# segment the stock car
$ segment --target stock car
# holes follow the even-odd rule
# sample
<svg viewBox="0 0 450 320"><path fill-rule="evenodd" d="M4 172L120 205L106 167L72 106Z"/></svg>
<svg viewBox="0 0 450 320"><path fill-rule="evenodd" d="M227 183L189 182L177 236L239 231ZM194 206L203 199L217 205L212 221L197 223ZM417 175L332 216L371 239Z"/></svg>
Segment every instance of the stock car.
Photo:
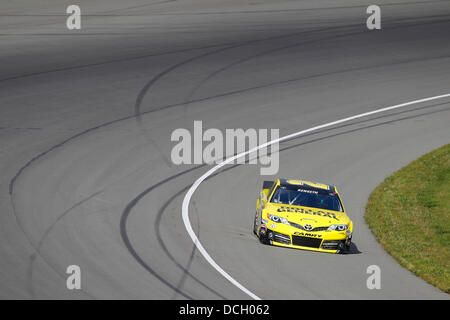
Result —
<svg viewBox="0 0 450 320"><path fill-rule="evenodd" d="M274 181L264 181L257 203L253 231L259 239L261 243L284 247L332 253L342 253L349 250L352 239L353 223L347 215L336 186L300 180L278 179Z"/></svg>

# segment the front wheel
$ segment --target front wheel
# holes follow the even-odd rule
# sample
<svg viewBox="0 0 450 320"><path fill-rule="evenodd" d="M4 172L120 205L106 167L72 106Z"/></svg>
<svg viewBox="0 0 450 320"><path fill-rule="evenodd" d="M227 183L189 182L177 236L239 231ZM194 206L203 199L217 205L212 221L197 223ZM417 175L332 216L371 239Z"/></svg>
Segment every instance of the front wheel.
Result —
<svg viewBox="0 0 450 320"><path fill-rule="evenodd" d="M265 245L270 245L271 243L271 235L269 236L270 231L266 231L268 230L265 228L261 228L259 232L259 236L258 237L260 242Z"/></svg>
<svg viewBox="0 0 450 320"><path fill-rule="evenodd" d="M336 253L338 253L345 254L350 252L351 242L351 236L350 238L346 240L339 243L338 249Z"/></svg>
<svg viewBox="0 0 450 320"><path fill-rule="evenodd" d="M346 253L349 253L350 252L351 244L351 237L345 241L345 249L344 249Z"/></svg>

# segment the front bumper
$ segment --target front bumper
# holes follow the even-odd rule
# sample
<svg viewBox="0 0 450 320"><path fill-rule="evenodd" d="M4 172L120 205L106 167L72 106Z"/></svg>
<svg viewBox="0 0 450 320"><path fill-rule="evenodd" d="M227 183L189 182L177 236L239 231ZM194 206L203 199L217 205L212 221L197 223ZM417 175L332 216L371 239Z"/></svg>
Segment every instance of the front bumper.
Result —
<svg viewBox="0 0 450 320"><path fill-rule="evenodd" d="M351 231L344 231L340 232L336 231L322 231L314 232L300 231L294 228L276 223L275 229L268 226L261 230L260 237L264 237L265 242L277 246L314 251L333 253L341 252L347 249L350 245L352 235Z"/></svg>

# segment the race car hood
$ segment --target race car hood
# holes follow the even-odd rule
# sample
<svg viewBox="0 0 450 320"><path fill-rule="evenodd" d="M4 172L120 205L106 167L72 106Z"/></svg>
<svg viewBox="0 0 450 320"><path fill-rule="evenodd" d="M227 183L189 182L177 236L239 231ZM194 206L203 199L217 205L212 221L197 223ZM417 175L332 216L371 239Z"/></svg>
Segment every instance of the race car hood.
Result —
<svg viewBox="0 0 450 320"><path fill-rule="evenodd" d="M284 204L268 203L265 208L268 213L282 217L286 218L287 220L295 223L304 224L309 224L315 227L318 226L327 226L335 224L348 224L350 221L346 214L343 212L314 208L299 206L293 206Z"/></svg>

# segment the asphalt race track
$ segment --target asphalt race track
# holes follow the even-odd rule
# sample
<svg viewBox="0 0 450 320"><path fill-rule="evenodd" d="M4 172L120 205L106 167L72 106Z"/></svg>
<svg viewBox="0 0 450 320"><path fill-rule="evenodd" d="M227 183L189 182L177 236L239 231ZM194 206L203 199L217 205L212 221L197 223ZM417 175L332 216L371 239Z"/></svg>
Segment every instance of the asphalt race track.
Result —
<svg viewBox="0 0 450 320"><path fill-rule="evenodd" d="M72 1L46 0L1 1L0 10L0 299L248 299L252 298L222 276L199 252L187 232L181 214L182 201L191 184L211 167L207 165L174 165L171 160L171 132L178 128L193 129L194 120L202 120L204 128L279 128L281 136L347 117L414 100L450 93L450 1L377 0L382 12L382 30L368 30L366 9L371 1L191 0L181 1L119 0L77 1L82 10L82 30L66 29L66 8ZM371 191L390 174L425 153L450 142L450 98L443 98L367 117L314 132L280 144L280 169L277 177L300 178L337 185L355 228L350 254L336 255L264 246L251 234L255 204L262 182L274 177L260 175L258 164L229 165L202 183L193 195L189 209L189 219L203 247L220 267L255 295L263 299L449 299L448 295L439 291L397 264L380 246L364 222L364 206ZM66 267L74 264L81 267L81 290L66 289ZM381 290L368 290L366 268L374 264L381 268Z"/></svg>

